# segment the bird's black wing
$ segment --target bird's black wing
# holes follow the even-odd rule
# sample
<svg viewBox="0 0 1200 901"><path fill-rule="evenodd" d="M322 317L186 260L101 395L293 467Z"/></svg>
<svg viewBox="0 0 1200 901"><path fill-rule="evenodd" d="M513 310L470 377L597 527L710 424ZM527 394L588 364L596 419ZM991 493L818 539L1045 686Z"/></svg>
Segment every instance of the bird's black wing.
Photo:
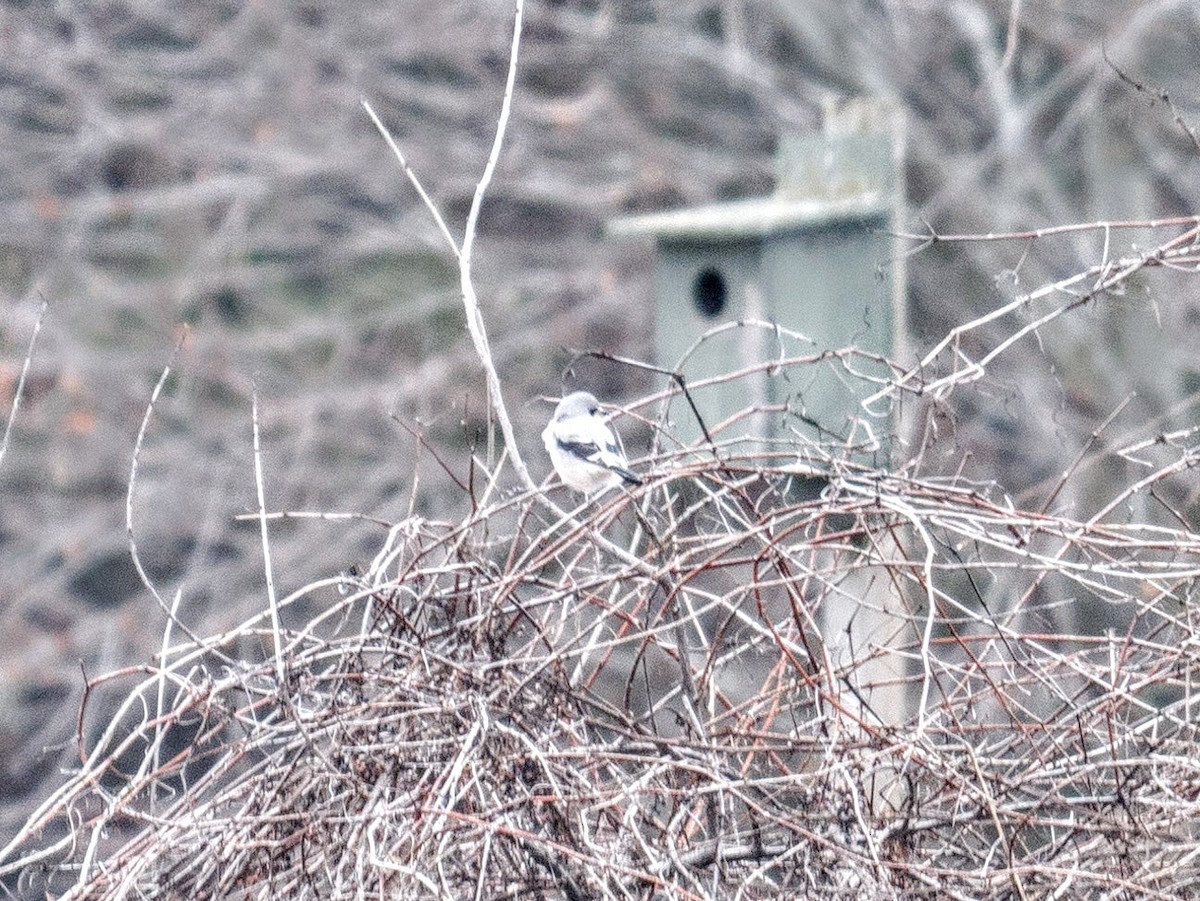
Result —
<svg viewBox="0 0 1200 901"><path fill-rule="evenodd" d="M557 444L565 452L615 473L628 483L638 485L642 484L642 480L635 474L617 461L623 459L618 447L614 442L602 446L593 441L586 441L557 438Z"/></svg>

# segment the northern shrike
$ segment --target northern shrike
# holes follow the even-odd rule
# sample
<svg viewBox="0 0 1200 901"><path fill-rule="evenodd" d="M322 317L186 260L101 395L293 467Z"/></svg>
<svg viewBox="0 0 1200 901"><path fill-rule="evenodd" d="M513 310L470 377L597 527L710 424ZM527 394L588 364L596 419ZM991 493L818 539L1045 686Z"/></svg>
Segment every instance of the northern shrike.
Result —
<svg viewBox="0 0 1200 901"><path fill-rule="evenodd" d="M595 397L589 393L580 391L563 397L541 436L555 469L565 484L586 494L618 484L621 480L636 485L643 481L629 469L626 458Z"/></svg>

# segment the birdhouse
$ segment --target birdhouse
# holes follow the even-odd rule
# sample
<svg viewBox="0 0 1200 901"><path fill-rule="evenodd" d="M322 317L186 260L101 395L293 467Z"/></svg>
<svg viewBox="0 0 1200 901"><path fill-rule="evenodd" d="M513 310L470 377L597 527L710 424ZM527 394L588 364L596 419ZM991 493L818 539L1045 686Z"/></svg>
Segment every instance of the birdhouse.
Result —
<svg viewBox="0 0 1200 901"><path fill-rule="evenodd" d="M900 115L894 108L876 101L855 101L827 114L823 134L782 140L777 155L777 189L772 196L618 219L608 224L611 237L650 237L656 242L656 364L673 371L678 365L709 430L753 403L788 403L797 416L788 418L786 427L802 430L816 440L851 447L885 465L894 426L887 415L865 410L861 401L878 387L869 377L887 377L884 365L860 355L845 363L830 358L780 376L765 370L752 376L703 385L705 381L775 358L855 347L869 355L894 357L903 331L903 260L896 236L903 206ZM736 422L721 437L771 438L784 421L783 416ZM677 436L690 443L703 437L700 425L681 408L674 416ZM812 340L800 341L760 327L715 328L748 319L777 323Z"/></svg>

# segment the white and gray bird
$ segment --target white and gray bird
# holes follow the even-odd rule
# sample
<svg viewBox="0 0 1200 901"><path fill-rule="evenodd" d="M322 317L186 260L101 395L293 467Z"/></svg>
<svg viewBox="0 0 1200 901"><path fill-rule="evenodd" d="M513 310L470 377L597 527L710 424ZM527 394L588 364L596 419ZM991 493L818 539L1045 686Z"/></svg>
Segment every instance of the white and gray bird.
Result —
<svg viewBox="0 0 1200 901"><path fill-rule="evenodd" d="M643 481L628 468L627 460L595 397L588 392L578 391L562 398L542 434L543 441L556 471L565 484L586 494L618 484L623 481L636 485Z"/></svg>

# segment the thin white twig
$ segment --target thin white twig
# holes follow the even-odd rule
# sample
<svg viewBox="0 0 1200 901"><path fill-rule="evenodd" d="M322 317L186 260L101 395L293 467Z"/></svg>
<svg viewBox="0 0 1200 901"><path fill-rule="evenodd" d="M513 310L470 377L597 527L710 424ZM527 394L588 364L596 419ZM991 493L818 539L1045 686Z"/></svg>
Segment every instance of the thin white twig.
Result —
<svg viewBox="0 0 1200 901"><path fill-rule="evenodd" d="M432 216L438 228L456 259L460 258L460 249L443 218L417 176L410 166L394 138L375 112L369 101L362 97L360 102L399 162L403 170Z"/></svg>
<svg viewBox="0 0 1200 901"><path fill-rule="evenodd" d="M3 438L0 442L0 465L2 463L8 448L13 427L22 397L28 372L30 367L34 349L48 305L47 301L43 298L38 313L14 394L10 414L4 430Z"/></svg>
<svg viewBox="0 0 1200 901"><path fill-rule="evenodd" d="M503 397L501 384L490 349L487 333L471 276L471 264L477 224L486 191L490 184L502 149L510 115L518 61L522 28L524 0L517 0L505 92L490 153L482 175L476 186L464 233L459 262L460 280L468 330L485 372L492 410L499 422L514 470L527 489L536 490L536 486L523 460Z"/></svg>
<svg viewBox="0 0 1200 901"><path fill-rule="evenodd" d="M268 523L265 501L265 495L259 425L257 387L255 385L252 395L252 418L254 466L264 570L271 620L276 671L280 689L286 697L287 687L287 671L285 663L277 597L274 583L270 549Z"/></svg>
<svg viewBox="0 0 1200 901"><path fill-rule="evenodd" d="M478 220L485 195L493 176L503 146L511 111L519 53L523 19L524 0L517 0L513 28L509 63L503 100L491 149L482 175L476 186L468 215L461 247L457 245L443 219L408 163L399 147L367 101L360 101L391 149L428 209L457 259L467 327L477 354L484 369L491 409L499 423L513 467L526 489L533 490L537 487L524 462L504 399L501 384L491 352L486 328L471 277L471 261Z"/></svg>
<svg viewBox="0 0 1200 901"><path fill-rule="evenodd" d="M176 605L168 606L143 566L137 546L134 531L133 502L141 452L156 403L169 376L175 361L189 333L189 328L185 325L182 329L168 361L153 390L138 431L131 459L126 498L126 528L131 560L143 584L151 594L169 620L175 623L186 636L194 642L200 641L191 630L176 617Z"/></svg>

